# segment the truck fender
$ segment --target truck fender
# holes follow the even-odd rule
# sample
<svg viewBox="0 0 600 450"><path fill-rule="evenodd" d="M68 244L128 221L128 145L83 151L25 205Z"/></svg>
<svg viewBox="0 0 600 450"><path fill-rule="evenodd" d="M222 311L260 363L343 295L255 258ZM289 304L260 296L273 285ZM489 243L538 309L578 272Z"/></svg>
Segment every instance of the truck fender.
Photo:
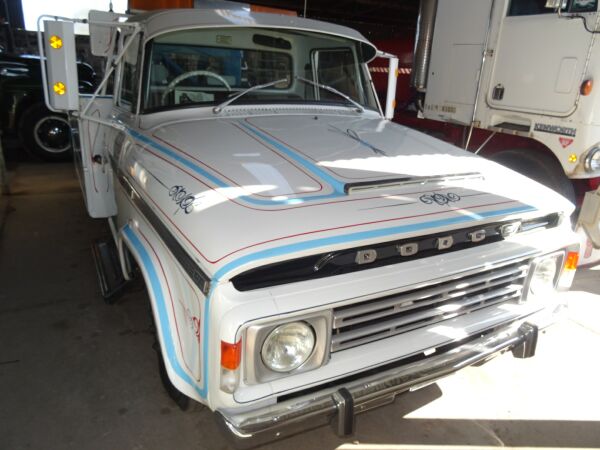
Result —
<svg viewBox="0 0 600 450"><path fill-rule="evenodd" d="M167 274L164 269L164 263L150 241L139 228L130 223L122 227L119 231L119 239L133 257L140 269L147 289L156 330L156 334L165 368L170 382L178 391L195 400L205 404L206 398L206 391L194 377L183 368L182 357L175 344L176 337L174 331L176 325L167 303L172 294Z"/></svg>

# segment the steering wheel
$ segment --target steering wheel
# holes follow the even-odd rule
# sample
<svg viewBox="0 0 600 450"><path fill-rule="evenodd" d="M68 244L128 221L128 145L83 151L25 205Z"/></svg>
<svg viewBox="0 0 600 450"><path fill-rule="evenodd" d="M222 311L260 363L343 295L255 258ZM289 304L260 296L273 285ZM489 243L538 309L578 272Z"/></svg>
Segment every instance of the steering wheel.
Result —
<svg viewBox="0 0 600 450"><path fill-rule="evenodd" d="M194 76L206 76L214 78L221 82L227 89L229 91L231 91L231 87L225 79L221 76L213 72L205 70L195 70L181 74L173 79L167 86L161 97L161 102L164 106L166 98L170 92L172 92L179 83L188 78Z"/></svg>

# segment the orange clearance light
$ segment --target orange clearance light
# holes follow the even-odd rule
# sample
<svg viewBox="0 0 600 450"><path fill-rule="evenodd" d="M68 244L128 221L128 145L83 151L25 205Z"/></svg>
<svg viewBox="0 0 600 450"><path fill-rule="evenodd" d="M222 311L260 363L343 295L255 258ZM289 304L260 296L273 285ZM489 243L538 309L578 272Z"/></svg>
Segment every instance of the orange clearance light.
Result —
<svg viewBox="0 0 600 450"><path fill-rule="evenodd" d="M589 79L583 82L581 86L580 91L581 95L586 96L590 95L592 91L593 87L593 80Z"/></svg>
<svg viewBox="0 0 600 450"><path fill-rule="evenodd" d="M58 36L54 35L52 35L49 40L50 46L54 49L58 49L62 48L63 44L63 43L62 39Z"/></svg>
<svg viewBox="0 0 600 450"><path fill-rule="evenodd" d="M241 340L234 344L232 344L222 341L221 342L221 367L230 370L235 370L239 367L241 360L241 347L242 341Z"/></svg>
<svg viewBox="0 0 600 450"><path fill-rule="evenodd" d="M64 83L60 82L56 82L53 86L53 88L54 92L58 95L64 95L66 92L66 87Z"/></svg>
<svg viewBox="0 0 600 450"><path fill-rule="evenodd" d="M576 270L578 264L579 254L578 252L568 252L567 255L564 266L565 271L566 270Z"/></svg>
<svg viewBox="0 0 600 450"><path fill-rule="evenodd" d="M576 160L578 159L576 154L570 154L568 158L568 160L570 163L574 163L578 161Z"/></svg>

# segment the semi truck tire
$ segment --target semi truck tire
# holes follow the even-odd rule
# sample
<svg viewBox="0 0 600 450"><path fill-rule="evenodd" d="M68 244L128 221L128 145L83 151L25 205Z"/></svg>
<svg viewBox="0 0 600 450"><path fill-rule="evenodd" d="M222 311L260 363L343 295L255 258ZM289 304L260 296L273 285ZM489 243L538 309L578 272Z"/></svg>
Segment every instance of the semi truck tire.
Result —
<svg viewBox="0 0 600 450"><path fill-rule="evenodd" d="M564 172L559 162L551 155L544 153L527 150L512 149L492 154L488 158L527 177L532 179L550 188L562 195L574 204L576 200L575 192L571 182Z"/></svg>
<svg viewBox="0 0 600 450"><path fill-rule="evenodd" d="M52 112L45 107L43 103L37 103L26 110L22 115L19 126L19 136L22 144L29 152L45 161L64 161L72 158L72 148L70 127L66 117L60 114Z"/></svg>

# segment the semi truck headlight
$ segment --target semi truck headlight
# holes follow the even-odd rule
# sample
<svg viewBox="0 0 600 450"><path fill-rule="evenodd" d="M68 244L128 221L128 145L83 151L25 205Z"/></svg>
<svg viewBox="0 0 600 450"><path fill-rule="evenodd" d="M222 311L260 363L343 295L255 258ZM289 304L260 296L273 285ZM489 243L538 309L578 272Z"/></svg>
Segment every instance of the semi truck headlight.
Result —
<svg viewBox="0 0 600 450"><path fill-rule="evenodd" d="M558 266L560 258L558 254L553 256L540 260L535 266L530 283L530 289L531 293L537 296L547 294L554 290L556 282L556 277L559 269Z"/></svg>
<svg viewBox="0 0 600 450"><path fill-rule="evenodd" d="M600 147L595 146L588 152L585 158L584 163L585 170L589 172L593 172L600 171Z"/></svg>
<svg viewBox="0 0 600 450"><path fill-rule="evenodd" d="M305 322L292 322L277 327L271 331L264 341L261 352L262 360L266 367L275 372L289 372L299 367L306 362L311 355L315 347L315 334L313 328Z"/></svg>

